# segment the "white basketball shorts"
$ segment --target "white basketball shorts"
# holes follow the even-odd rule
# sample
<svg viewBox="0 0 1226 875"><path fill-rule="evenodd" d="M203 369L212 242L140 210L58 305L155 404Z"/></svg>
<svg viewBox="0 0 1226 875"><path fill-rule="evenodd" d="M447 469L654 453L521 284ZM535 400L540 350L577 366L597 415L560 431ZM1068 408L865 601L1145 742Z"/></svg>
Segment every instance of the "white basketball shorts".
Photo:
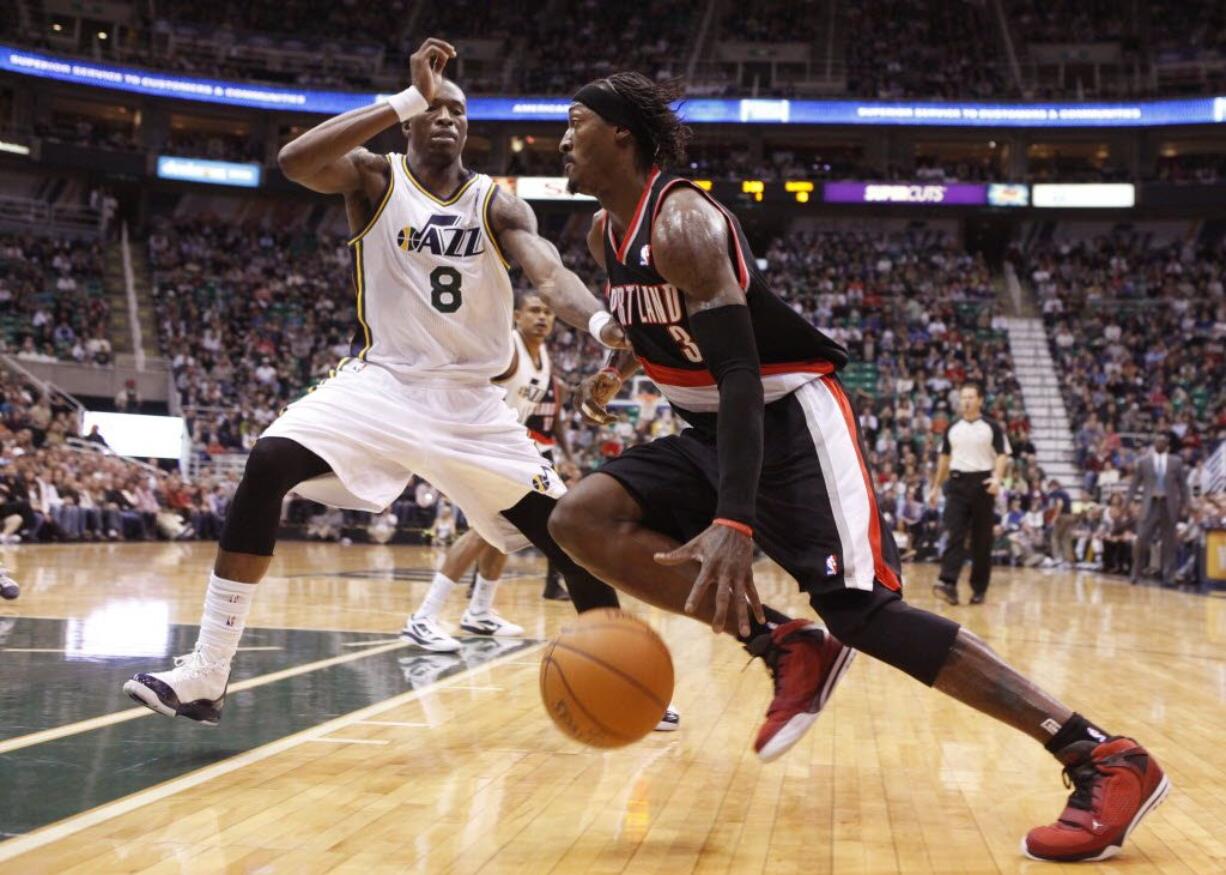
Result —
<svg viewBox="0 0 1226 875"><path fill-rule="evenodd" d="M503 400L504 390L491 384L419 385L403 382L378 365L351 360L307 395L291 404L262 436L291 439L322 457L333 472L299 484L293 491L305 498L332 506L376 512L384 509L403 492L414 473L428 481L462 509L471 524L486 541L508 554L529 545L527 539L500 514L533 490L557 499L566 492L562 479L539 453L527 431Z"/></svg>

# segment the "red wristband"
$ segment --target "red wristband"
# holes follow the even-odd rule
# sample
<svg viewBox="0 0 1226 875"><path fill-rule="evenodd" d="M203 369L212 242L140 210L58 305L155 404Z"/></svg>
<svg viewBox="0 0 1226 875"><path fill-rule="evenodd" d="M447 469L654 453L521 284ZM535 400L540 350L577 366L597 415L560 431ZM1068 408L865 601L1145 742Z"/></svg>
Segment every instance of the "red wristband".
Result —
<svg viewBox="0 0 1226 875"><path fill-rule="evenodd" d="M747 537L752 538L754 533L753 528L746 524L733 520L725 518L714 518L711 524L720 525L732 529L739 532Z"/></svg>

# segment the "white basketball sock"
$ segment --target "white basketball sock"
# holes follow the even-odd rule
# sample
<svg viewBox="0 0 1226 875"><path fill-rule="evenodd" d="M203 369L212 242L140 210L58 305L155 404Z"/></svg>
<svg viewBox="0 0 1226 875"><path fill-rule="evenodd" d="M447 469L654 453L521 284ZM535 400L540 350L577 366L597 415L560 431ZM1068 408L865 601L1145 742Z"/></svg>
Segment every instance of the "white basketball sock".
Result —
<svg viewBox="0 0 1226 875"><path fill-rule="evenodd" d="M196 647L209 663L229 661L235 654L245 626L246 619L257 584L249 584L228 580L211 573L204 603L204 610Z"/></svg>
<svg viewBox="0 0 1226 875"><path fill-rule="evenodd" d="M478 573L474 590L470 603L470 609L473 613L482 614L486 613L491 609L493 600L501 579L488 580Z"/></svg>
<svg viewBox="0 0 1226 875"><path fill-rule="evenodd" d="M456 583L439 571L435 573L433 580L425 598L413 617L435 619L441 611Z"/></svg>

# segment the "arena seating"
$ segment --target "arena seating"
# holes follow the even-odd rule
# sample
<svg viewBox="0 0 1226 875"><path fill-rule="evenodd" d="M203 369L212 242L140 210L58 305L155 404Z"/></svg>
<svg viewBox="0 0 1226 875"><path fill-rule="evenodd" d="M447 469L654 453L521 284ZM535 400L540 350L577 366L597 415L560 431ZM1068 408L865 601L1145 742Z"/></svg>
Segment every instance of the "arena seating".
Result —
<svg viewBox="0 0 1226 875"><path fill-rule="evenodd" d="M1226 334L1226 306L1223 301L1226 255L1221 239L1189 241L1177 236L1184 226L1155 225L1063 229L1059 235L1030 248L1028 270L1048 327L1053 356L1063 380L1063 393L1073 427L1079 463L1085 468L1087 489L1115 483L1120 471L1126 474L1155 431L1167 433L1191 467L1200 462L1226 428L1226 393L1216 375L1223 371L1222 337Z"/></svg>
<svg viewBox="0 0 1226 875"><path fill-rule="evenodd" d="M463 79L470 93L570 94L582 81L617 69L637 69L652 77L684 74L692 55L700 70L719 68L721 43L809 44L817 68L844 70L846 93L862 97L899 98L1079 97L1088 94L1219 93L1226 78L1226 14L1215 0L1186 0L1130 5L1098 0L1088 2L1009 0L999 7L973 2L930 4L915 0L811 0L802 4L764 0L715 5L713 37L695 46L708 5L653 1L633 6L582 0L559 0L551 4L455 2L416 5L403 0L369 4L297 0L276 4L221 2L209 4L159 3L123 29L122 39L75 45L67 38L72 28L50 31L57 15L38 0L30 0L28 16L9 16L0 23L0 37L22 44L180 72L288 84L386 90L402 77L409 53L429 34L484 48ZM695 93L735 93L743 88L730 79L717 89L699 75ZM1051 47L1071 45L1083 48L1065 65ZM1017 71L1007 63L1006 39L1012 44ZM108 133L104 138L116 149L121 141Z"/></svg>
<svg viewBox="0 0 1226 875"><path fill-rule="evenodd" d="M843 38L846 54L849 93L864 97L887 99L906 97L935 98L982 98L1014 94L1015 88L998 52L994 26L987 7L972 3L927 4L918 0L871 0L847 5L847 32Z"/></svg>
<svg viewBox="0 0 1226 875"><path fill-rule="evenodd" d="M5 369L0 371L0 543L10 544L22 541L66 541L216 538L236 483L232 477L206 477L191 483L172 473L119 457L106 450L104 440L80 438L78 411L45 395L40 387Z"/></svg>
<svg viewBox="0 0 1226 875"><path fill-rule="evenodd" d="M0 336L3 350L23 358L47 360L66 360L103 365L111 362L109 305L103 289L101 244L69 238L29 235L0 235Z"/></svg>

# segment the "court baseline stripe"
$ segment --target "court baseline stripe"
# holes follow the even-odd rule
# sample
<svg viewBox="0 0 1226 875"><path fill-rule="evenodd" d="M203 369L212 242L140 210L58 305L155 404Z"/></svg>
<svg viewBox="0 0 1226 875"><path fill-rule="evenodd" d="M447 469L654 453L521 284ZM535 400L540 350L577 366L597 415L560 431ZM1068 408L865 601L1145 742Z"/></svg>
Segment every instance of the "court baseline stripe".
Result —
<svg viewBox="0 0 1226 875"><path fill-rule="evenodd" d="M137 706L131 708L9 739L0 742L0 754L143 717L161 716L146 707ZM398 642L357 651L292 667L231 684L228 689L228 693L240 692L288 678L410 646L407 642Z"/></svg>
<svg viewBox="0 0 1226 875"><path fill-rule="evenodd" d="M202 769L47 826L40 829L0 843L0 863L4 862L107 821L244 767L269 758L292 748L379 715L473 675L502 665L509 658L499 658L444 679L427 687L402 694L251 750ZM547 644L543 642L507 655L519 657L542 650Z"/></svg>

